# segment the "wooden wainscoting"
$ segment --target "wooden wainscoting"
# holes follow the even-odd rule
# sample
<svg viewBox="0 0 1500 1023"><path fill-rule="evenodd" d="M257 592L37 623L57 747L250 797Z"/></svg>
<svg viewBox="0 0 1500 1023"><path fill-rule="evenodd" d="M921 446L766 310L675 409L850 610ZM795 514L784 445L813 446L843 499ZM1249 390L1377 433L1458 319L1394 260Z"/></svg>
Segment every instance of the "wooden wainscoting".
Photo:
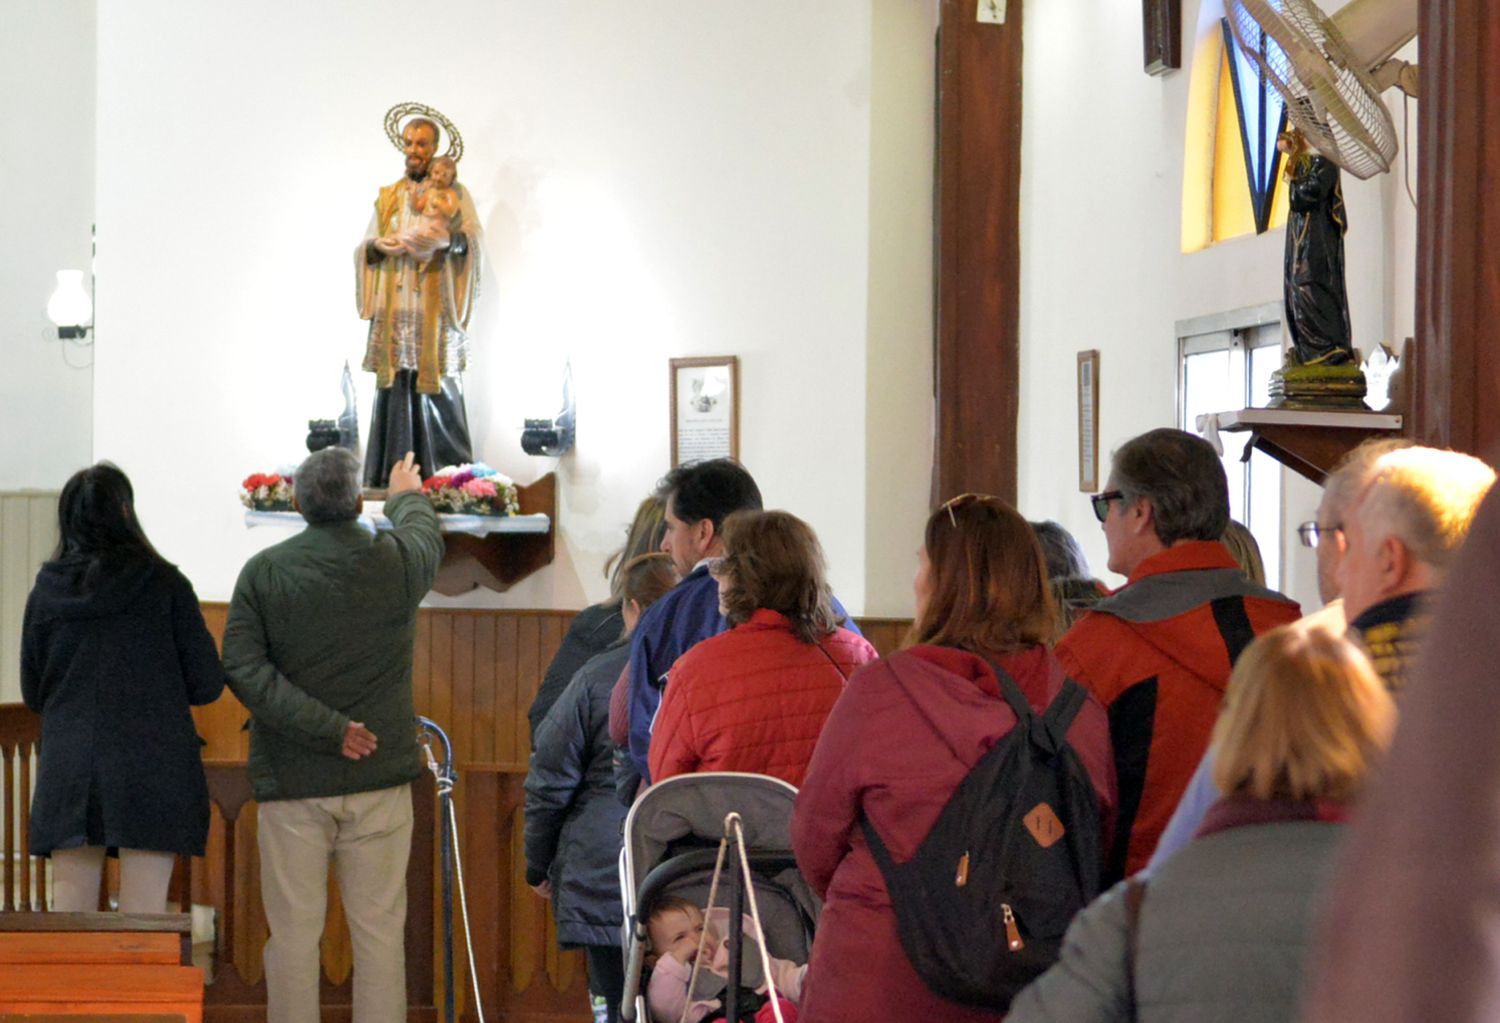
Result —
<svg viewBox="0 0 1500 1023"><path fill-rule="evenodd" d="M572 618L573 612L424 609L419 615L413 677L417 712L438 722L451 736L459 769L455 800L476 967L486 1017L526 1023L574 1023L588 1018L585 968L581 953L559 951L549 906L525 886L522 841L523 786L530 749L526 712ZM247 712L227 691L217 703L194 711L214 789L214 811L206 857L192 865L191 901L214 906L218 915L217 972L205 999L205 1019L225 1023L254 1015L248 1004L264 994L261 948L267 934L259 898L253 803L245 805L243 763L248 753ZM351 950L335 887L331 886L330 913L321 948L327 1020L346 1019ZM412 894L432 892L424 908L432 936L432 961L419 971L411 1019L431 1018L430 1008L443 1006L440 883L410 885ZM29 802L30 757L16 736L0 745L14 747L5 759L7 834L25 835L21 819ZM882 654L894 649L910 624L903 619L860 619L860 628ZM465 1019L474 1018L462 930L455 937L455 999ZM8 859L5 890L8 909L14 888L40 892L39 861L19 857L14 877ZM210 602L202 610L215 639L221 637L228 607ZM424 816L437 847L437 823L429 810Z"/></svg>

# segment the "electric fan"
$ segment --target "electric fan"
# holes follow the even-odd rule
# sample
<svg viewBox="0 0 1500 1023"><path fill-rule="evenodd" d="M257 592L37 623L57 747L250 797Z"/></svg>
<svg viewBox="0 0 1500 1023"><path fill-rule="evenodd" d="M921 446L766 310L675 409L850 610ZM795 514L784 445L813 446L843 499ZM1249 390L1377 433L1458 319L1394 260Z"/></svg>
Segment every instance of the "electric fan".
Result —
<svg viewBox="0 0 1500 1023"><path fill-rule="evenodd" d="M1316 150L1361 180L1389 170L1398 148L1395 125L1379 94L1395 84L1409 95L1416 95L1416 67L1391 56L1417 35L1418 0L1353 0L1331 17L1323 13L1313 0L1226 0L1227 15L1233 36L1244 55L1256 64L1283 96L1291 120Z"/></svg>

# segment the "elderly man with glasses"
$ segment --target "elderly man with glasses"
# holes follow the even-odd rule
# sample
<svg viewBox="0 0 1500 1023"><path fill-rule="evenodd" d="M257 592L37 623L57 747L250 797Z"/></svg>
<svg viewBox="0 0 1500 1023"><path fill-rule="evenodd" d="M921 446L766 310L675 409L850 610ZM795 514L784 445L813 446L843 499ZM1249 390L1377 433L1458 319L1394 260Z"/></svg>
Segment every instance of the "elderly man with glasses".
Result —
<svg viewBox="0 0 1500 1023"><path fill-rule="evenodd" d="M1109 713L1120 798L1118 821L1105 884L1144 867L1205 750L1234 660L1255 636L1299 617L1297 603L1249 582L1220 540L1230 518L1227 482L1219 457L1207 441L1179 430L1157 429L1132 439L1114 453L1106 490L1091 499L1107 540L1110 571L1127 576L1127 585L1089 610L1060 641L1055 653L1070 675L1089 688Z"/></svg>
<svg viewBox="0 0 1500 1023"><path fill-rule="evenodd" d="M1420 649L1427 625L1430 596L1441 582L1496 474L1476 458L1450 451L1417 446L1403 439L1369 440L1348 454L1328 477L1315 519L1298 527L1303 544L1316 550L1320 596L1327 605L1307 618L1340 633L1346 628L1370 655L1375 668L1392 692L1399 693ZM1213 751L1206 754L1180 802L1146 869L1155 870L1193 837L1211 805L1221 796L1213 782Z"/></svg>

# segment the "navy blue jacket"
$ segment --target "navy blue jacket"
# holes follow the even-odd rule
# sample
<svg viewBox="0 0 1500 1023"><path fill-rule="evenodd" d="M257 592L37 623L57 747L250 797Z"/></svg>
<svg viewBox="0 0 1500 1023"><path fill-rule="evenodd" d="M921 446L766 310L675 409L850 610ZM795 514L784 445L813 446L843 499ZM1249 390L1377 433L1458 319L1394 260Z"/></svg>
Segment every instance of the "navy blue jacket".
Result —
<svg viewBox="0 0 1500 1023"><path fill-rule="evenodd" d="M551 880L558 941L563 947L618 944L623 915L617 868L625 809L615 797L613 789L612 745L608 732L610 692L624 667L629 652L622 638L616 645L589 660L574 676L538 726L525 785L524 845L529 885Z"/></svg>

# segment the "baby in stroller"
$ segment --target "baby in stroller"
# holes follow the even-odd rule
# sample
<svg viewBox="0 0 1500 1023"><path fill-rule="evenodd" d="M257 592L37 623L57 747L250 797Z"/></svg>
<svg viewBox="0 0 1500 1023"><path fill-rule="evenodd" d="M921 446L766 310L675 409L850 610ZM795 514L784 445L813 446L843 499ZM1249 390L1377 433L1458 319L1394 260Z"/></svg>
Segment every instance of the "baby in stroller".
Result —
<svg viewBox="0 0 1500 1023"><path fill-rule="evenodd" d="M645 961L650 971L646 1000L654 1023L679 1023L687 1005L686 1023L723 1020L725 1011L721 995L728 983L728 943L723 940L728 930L729 910L715 907L707 916L693 903L677 896L666 896L657 901L646 921L651 945ZM745 971L741 973L746 983L739 999L742 1019L752 1019L757 1023L773 1023L775 1017L749 917L743 921ZM794 1023L806 965L768 956L784 1023ZM700 954L704 959L694 983L693 967Z"/></svg>

